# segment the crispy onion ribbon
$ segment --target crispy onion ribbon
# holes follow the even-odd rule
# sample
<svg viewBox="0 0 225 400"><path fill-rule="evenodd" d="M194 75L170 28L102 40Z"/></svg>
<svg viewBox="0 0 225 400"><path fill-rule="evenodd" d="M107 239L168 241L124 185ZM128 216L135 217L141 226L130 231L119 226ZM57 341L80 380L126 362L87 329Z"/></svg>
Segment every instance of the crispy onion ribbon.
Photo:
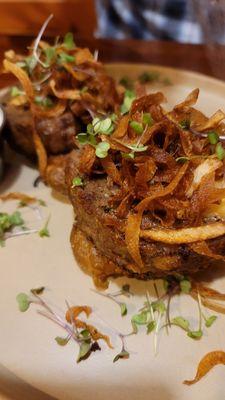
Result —
<svg viewBox="0 0 225 400"><path fill-rule="evenodd" d="M225 352L220 350L216 350L208 353L201 359L198 365L197 371L195 376L194 379L190 380L185 380L183 383L187 385L191 385L196 383L201 379L213 368L217 365L221 364L225 365Z"/></svg>
<svg viewBox="0 0 225 400"><path fill-rule="evenodd" d="M183 164L173 180L166 187L141 201L136 208L138 213L134 214L130 214L128 217L127 224L125 232L125 237L127 248L131 256L136 263L140 269L144 267L143 262L141 258L139 247L139 241L141 230L141 226L142 216L145 209L149 206L152 201L165 196L172 193L175 189L187 170L188 166L188 163Z"/></svg>

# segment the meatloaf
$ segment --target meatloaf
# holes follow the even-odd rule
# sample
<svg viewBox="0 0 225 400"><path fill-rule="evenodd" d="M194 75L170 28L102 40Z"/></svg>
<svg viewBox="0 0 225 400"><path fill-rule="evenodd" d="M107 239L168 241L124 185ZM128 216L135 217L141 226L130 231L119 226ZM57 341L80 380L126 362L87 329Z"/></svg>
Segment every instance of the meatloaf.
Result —
<svg viewBox="0 0 225 400"><path fill-rule="evenodd" d="M66 170L66 175L67 185L69 189L69 196L75 212L75 220L71 236L71 244L76 258L79 263L85 270L91 273L97 286L107 286L107 278L110 276L119 276L123 275L140 279L162 278L170 275L185 274L189 275L215 264L215 260L204 255L197 254L188 244L172 245L152 241L140 238L140 251L144 264L144 268L141 272L137 272L136 266L129 253L126 246L124 233L126 222L126 218L119 218L113 205L111 200L119 190L117 185L109 185L107 179L106 175L93 175L84 179L84 185L80 187L72 187L72 179L79 174L80 149L71 153ZM225 254L225 235L217 239L211 239L206 242L212 250L221 254ZM145 229L152 226L152 218L151 213L147 213L144 217L142 223L142 228Z"/></svg>

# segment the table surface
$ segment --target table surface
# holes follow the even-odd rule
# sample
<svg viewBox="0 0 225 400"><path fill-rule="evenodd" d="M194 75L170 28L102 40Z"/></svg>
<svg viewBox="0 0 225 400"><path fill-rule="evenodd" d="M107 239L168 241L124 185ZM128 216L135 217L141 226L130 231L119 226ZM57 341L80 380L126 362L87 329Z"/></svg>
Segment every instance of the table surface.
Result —
<svg viewBox="0 0 225 400"><path fill-rule="evenodd" d="M120 62L143 63L148 63L174 67L182 69L197 71L220 79L225 80L225 46L215 45L200 45L184 44L166 41L149 41L131 40L95 39L76 38L77 45L82 46L87 46L93 51L99 49L99 59L104 62ZM32 40L32 37L12 36L0 36L0 60L2 60L4 55L4 51L11 49L23 53ZM11 83L12 77L4 75L0 77L0 87L3 87Z"/></svg>

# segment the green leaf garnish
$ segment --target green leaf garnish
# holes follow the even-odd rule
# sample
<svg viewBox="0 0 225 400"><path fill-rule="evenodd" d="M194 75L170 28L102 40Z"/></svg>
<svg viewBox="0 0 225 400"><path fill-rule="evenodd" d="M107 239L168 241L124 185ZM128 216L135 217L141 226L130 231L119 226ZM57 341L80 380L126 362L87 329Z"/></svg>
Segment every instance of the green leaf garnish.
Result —
<svg viewBox="0 0 225 400"><path fill-rule="evenodd" d="M154 321L152 321L148 323L147 326L147 334L150 334L153 330L154 332L154 330L156 326L156 322Z"/></svg>
<svg viewBox="0 0 225 400"><path fill-rule="evenodd" d="M129 152L131 153L120 153L122 154L122 158L129 159L134 159L135 155L134 152Z"/></svg>
<svg viewBox="0 0 225 400"><path fill-rule="evenodd" d="M46 108L49 108L53 106L53 102L50 97L36 96L35 95L34 102L37 104Z"/></svg>
<svg viewBox="0 0 225 400"><path fill-rule="evenodd" d="M143 83L153 82L158 80L160 76L160 74L158 71L154 71L146 72L148 71L144 72L140 75L138 79L139 79L140 83L141 83L145 84Z"/></svg>
<svg viewBox="0 0 225 400"><path fill-rule="evenodd" d="M187 334L190 338L197 339L197 340L201 338L203 335L203 334L202 330L199 330L195 331L189 331Z"/></svg>
<svg viewBox="0 0 225 400"><path fill-rule="evenodd" d="M88 330L89 329L85 329L81 331L80 334L84 340L89 340L91 338L90 333Z"/></svg>
<svg viewBox="0 0 225 400"><path fill-rule="evenodd" d="M125 316L127 313L127 307L125 303L119 303L121 311L121 316Z"/></svg>
<svg viewBox="0 0 225 400"><path fill-rule="evenodd" d="M180 327L186 331L190 330L189 329L189 321L180 316L173 318L171 322L176 325Z"/></svg>
<svg viewBox="0 0 225 400"><path fill-rule="evenodd" d="M103 119L102 120L96 117L96 118L93 119L93 124L92 122L94 132L96 133L100 133L108 135L108 134L112 133L112 121L110 117Z"/></svg>
<svg viewBox="0 0 225 400"><path fill-rule="evenodd" d="M207 327L211 327L213 323L214 323L217 318L217 316L213 315L211 316L205 320L205 326Z"/></svg>
<svg viewBox="0 0 225 400"><path fill-rule="evenodd" d="M145 125L152 126L154 123L153 119L150 113L144 113L142 119L143 124Z"/></svg>
<svg viewBox="0 0 225 400"><path fill-rule="evenodd" d="M133 315L132 318L132 322L133 322L138 325L143 325L147 324L148 318L148 313L145 311L142 312L138 314Z"/></svg>
<svg viewBox="0 0 225 400"><path fill-rule="evenodd" d="M11 97L15 97L20 96L25 94L25 92L18 88L19 87L13 86L11 89L11 93L10 91Z"/></svg>
<svg viewBox="0 0 225 400"><path fill-rule="evenodd" d="M190 128L190 121L186 119L181 121L180 120L179 124L182 129L187 130Z"/></svg>
<svg viewBox="0 0 225 400"><path fill-rule="evenodd" d="M56 57L56 51L55 47L50 47L50 46L48 47L44 49L43 49L46 59L46 63L47 65L45 66L50 66Z"/></svg>
<svg viewBox="0 0 225 400"><path fill-rule="evenodd" d="M182 280L181 280L179 284L180 284L180 288L182 293L186 293L186 294L190 292L191 288L191 282L189 280L185 279L184 279Z"/></svg>
<svg viewBox="0 0 225 400"><path fill-rule="evenodd" d="M84 184L81 178L79 177L75 177L72 181L72 188L79 186L83 186Z"/></svg>
<svg viewBox="0 0 225 400"><path fill-rule="evenodd" d="M29 56L24 59L25 65L30 75L32 73L38 62L36 58L33 56Z"/></svg>
<svg viewBox="0 0 225 400"><path fill-rule="evenodd" d="M69 32L65 35L63 43L64 47L65 47L69 50L71 50L75 48L76 47L74 42L73 33Z"/></svg>
<svg viewBox="0 0 225 400"><path fill-rule="evenodd" d="M91 350L91 346L90 342L85 341L80 344L79 355L78 353L77 363L78 363L85 358L87 358Z"/></svg>
<svg viewBox="0 0 225 400"><path fill-rule="evenodd" d="M161 300L157 300L159 301L152 302L152 307L153 311L157 311L162 314L164 314L166 310L166 307L163 301Z"/></svg>
<svg viewBox="0 0 225 400"><path fill-rule="evenodd" d="M28 307L29 309L30 301L28 295L24 293L19 293L16 297L16 298L19 308L20 311L23 312L27 311Z"/></svg>
<svg viewBox="0 0 225 400"><path fill-rule="evenodd" d="M120 110L122 114L128 113L130 109L132 105L132 104L136 97L134 92L130 90L126 90L124 96L123 104L121 106Z"/></svg>
<svg viewBox="0 0 225 400"><path fill-rule="evenodd" d="M42 238L46 237L50 237L49 228L48 230L48 225L50 220L50 216L49 216L44 226L39 232L39 236Z"/></svg>
<svg viewBox="0 0 225 400"><path fill-rule="evenodd" d="M217 132L213 131L211 131L207 133L208 139L210 143L210 144L214 145L218 143L219 138L219 134L218 136Z"/></svg>
<svg viewBox="0 0 225 400"><path fill-rule="evenodd" d="M87 133L79 133L77 136L77 138L80 144L87 144L89 140Z"/></svg>
<svg viewBox="0 0 225 400"><path fill-rule="evenodd" d="M56 338L55 336L55 340L57 344L61 346L65 346L69 341L69 338L67 337L65 338L57 336Z"/></svg>
<svg viewBox="0 0 225 400"><path fill-rule="evenodd" d="M113 363L119 360L120 359L128 359L130 355L127 351L123 349L120 353L115 356L113 360Z"/></svg>
<svg viewBox="0 0 225 400"><path fill-rule="evenodd" d="M61 52L58 56L58 62L59 64L70 63L75 61L75 56L70 55L64 52Z"/></svg>
<svg viewBox="0 0 225 400"><path fill-rule="evenodd" d="M45 288L43 285L42 287L34 288L30 290L32 294L37 295L42 294L45 289Z"/></svg>
<svg viewBox="0 0 225 400"><path fill-rule="evenodd" d="M38 199L39 205L43 206L44 207L48 206L47 205L45 201L41 199Z"/></svg>
<svg viewBox="0 0 225 400"><path fill-rule="evenodd" d="M131 121L129 124L132 129L138 134L140 134L138 135L142 134L144 129L143 128L142 124L136 121Z"/></svg>
<svg viewBox="0 0 225 400"><path fill-rule="evenodd" d="M108 153L108 151L110 148L110 144L107 142L101 142L97 144L96 148L95 153L98 158L103 158L107 157Z"/></svg>
<svg viewBox="0 0 225 400"><path fill-rule="evenodd" d="M225 157L225 150L220 142L218 144L217 142L216 148L215 152L216 151L217 158L220 160L223 160Z"/></svg>

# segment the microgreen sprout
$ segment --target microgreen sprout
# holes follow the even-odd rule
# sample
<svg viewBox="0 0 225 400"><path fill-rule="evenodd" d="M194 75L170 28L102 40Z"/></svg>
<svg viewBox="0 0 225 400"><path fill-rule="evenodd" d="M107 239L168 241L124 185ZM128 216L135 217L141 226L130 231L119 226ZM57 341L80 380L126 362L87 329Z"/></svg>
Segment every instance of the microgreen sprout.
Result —
<svg viewBox="0 0 225 400"><path fill-rule="evenodd" d="M83 181L81 177L77 176L78 177L73 178L72 183L72 188L82 186L84 185Z"/></svg>
<svg viewBox="0 0 225 400"><path fill-rule="evenodd" d="M93 289L90 289L94 292L97 293L97 294L109 299L117 304L120 308L120 310L121 316L125 316L127 313L127 307L126 303L119 301L118 301L116 297L122 295L127 295L128 291L122 289L121 291L115 293L109 294L111 293L105 293L99 292ZM129 293L131 294L130 291Z"/></svg>
<svg viewBox="0 0 225 400"><path fill-rule="evenodd" d="M218 159L220 160L224 160L225 158L225 150L220 142L218 142L216 146L216 150L215 151Z"/></svg>
<svg viewBox="0 0 225 400"><path fill-rule="evenodd" d="M211 131L207 133L208 139L210 143L210 144L214 145L218 143L219 139L219 134L218 136L217 132L213 131Z"/></svg>
<svg viewBox="0 0 225 400"><path fill-rule="evenodd" d="M76 47L74 41L73 34L70 32L68 32L65 36L63 41L63 45L66 49L71 50L72 50Z"/></svg>
<svg viewBox="0 0 225 400"><path fill-rule="evenodd" d="M50 214L46 221L43 227L39 232L39 236L42 238L46 237L50 237L50 233L48 227L50 219Z"/></svg>
<svg viewBox="0 0 225 400"><path fill-rule="evenodd" d="M136 97L135 93L131 90L126 90L124 96L123 104L121 106L120 110L122 114L125 114L129 112L133 102L134 101Z"/></svg>
<svg viewBox="0 0 225 400"><path fill-rule="evenodd" d="M11 97L15 97L20 96L25 94L25 92L16 86L13 86L11 89L11 93L10 91Z"/></svg>

